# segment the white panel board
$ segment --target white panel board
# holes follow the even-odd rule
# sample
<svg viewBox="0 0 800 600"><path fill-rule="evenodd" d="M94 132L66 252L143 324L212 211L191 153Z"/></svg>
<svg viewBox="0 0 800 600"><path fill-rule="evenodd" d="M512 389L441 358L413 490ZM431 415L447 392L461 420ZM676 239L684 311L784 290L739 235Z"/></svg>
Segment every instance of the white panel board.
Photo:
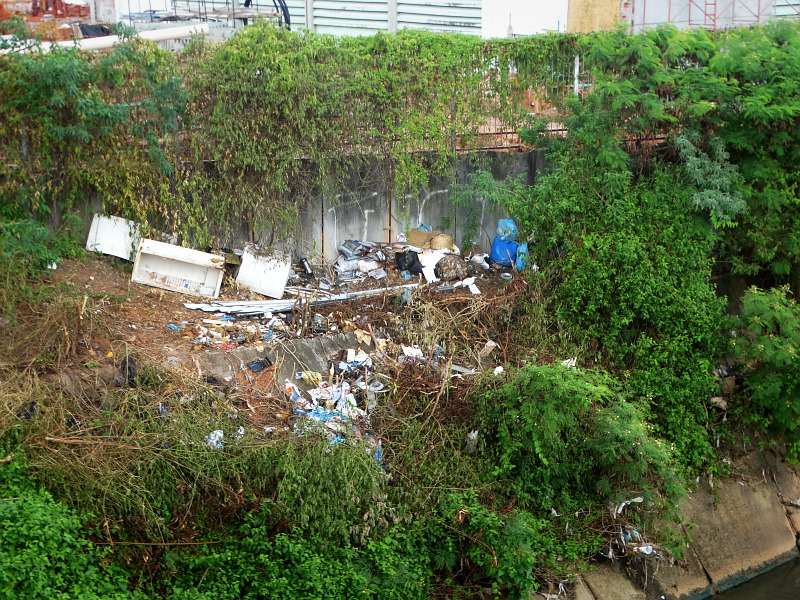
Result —
<svg viewBox="0 0 800 600"><path fill-rule="evenodd" d="M482 24L482 4L480 0L399 0L397 4L398 16L398 28L425 29L438 32L450 32L480 35Z"/></svg>
<svg viewBox="0 0 800 600"><path fill-rule="evenodd" d="M141 239L141 233L138 223L115 216L106 216L95 213L86 244L86 250L92 252L100 252L104 254L129 260L133 260L137 248Z"/></svg>
<svg viewBox="0 0 800 600"><path fill-rule="evenodd" d="M190 295L217 298L219 293L224 273L224 257L151 240L143 240L138 249L131 279L134 282Z"/></svg>
<svg viewBox="0 0 800 600"><path fill-rule="evenodd" d="M481 35L482 0L395 0L391 2L387 0L359 0L355 1L339 0L302 0L304 21L300 24L300 19L294 20L295 11L300 15L301 9L301 0L294 0L288 4L294 25L311 29L319 33L338 35L365 35L397 28L425 29L431 31L468 33Z"/></svg>
<svg viewBox="0 0 800 600"><path fill-rule="evenodd" d="M291 263L289 257L281 253L264 254L251 246L246 248L241 260L241 265L235 281L259 294L278 299L282 298L291 268Z"/></svg>

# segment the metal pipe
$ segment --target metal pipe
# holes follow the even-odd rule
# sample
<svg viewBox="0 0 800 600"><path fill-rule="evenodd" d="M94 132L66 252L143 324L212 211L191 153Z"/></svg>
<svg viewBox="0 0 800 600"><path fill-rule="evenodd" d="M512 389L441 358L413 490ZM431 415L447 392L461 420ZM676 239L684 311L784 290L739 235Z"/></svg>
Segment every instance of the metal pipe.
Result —
<svg viewBox="0 0 800 600"><path fill-rule="evenodd" d="M146 40L157 42L175 39L180 39L208 35L210 26L206 23L184 26L165 28L139 32L139 37ZM98 50L111 48L123 40L118 36L112 35L93 38L88 38L72 41L55 42L42 44L41 48L42 52L46 53L53 49L60 47L65 48L76 48L82 51ZM19 50L31 50L30 46Z"/></svg>

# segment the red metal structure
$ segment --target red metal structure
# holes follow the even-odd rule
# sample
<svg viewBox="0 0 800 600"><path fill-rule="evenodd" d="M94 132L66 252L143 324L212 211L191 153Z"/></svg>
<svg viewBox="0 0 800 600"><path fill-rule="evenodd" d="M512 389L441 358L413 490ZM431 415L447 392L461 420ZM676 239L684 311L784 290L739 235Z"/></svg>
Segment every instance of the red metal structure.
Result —
<svg viewBox="0 0 800 600"><path fill-rule="evenodd" d="M624 0L621 5L621 18L624 23L628 23L634 33L663 24L671 24L679 28L688 28L701 27L711 30L728 29L762 23L774 18L800 18L800 0Z"/></svg>

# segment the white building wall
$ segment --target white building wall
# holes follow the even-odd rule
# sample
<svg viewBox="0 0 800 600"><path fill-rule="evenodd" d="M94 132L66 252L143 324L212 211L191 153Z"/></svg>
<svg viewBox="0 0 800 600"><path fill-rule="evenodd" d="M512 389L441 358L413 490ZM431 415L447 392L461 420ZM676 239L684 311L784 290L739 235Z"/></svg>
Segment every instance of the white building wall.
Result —
<svg viewBox="0 0 800 600"><path fill-rule="evenodd" d="M356 1L336 0L286 0L291 17L292 28L306 28L318 33L338 35L367 35L383 31L393 31L406 28L481 35L481 22L482 0L360 0Z"/></svg>

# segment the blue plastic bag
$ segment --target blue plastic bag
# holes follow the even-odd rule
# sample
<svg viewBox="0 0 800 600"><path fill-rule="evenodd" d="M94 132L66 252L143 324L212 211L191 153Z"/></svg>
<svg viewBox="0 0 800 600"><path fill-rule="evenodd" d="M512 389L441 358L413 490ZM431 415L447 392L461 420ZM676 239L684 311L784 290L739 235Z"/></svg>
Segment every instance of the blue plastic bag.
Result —
<svg viewBox="0 0 800 600"><path fill-rule="evenodd" d="M503 240L498 237L496 237L493 242L490 254L490 257L492 261L503 266L511 267L514 263L517 255L518 244L514 241Z"/></svg>
<svg viewBox="0 0 800 600"><path fill-rule="evenodd" d="M530 263L529 261L528 246L527 242L526 242L519 245L517 252L515 263L515 269L519 272L521 272L529 267Z"/></svg>
<svg viewBox="0 0 800 600"><path fill-rule="evenodd" d="M496 237L503 241L515 241L518 236L518 230L516 225L512 219L500 219L498 222L496 232Z"/></svg>

